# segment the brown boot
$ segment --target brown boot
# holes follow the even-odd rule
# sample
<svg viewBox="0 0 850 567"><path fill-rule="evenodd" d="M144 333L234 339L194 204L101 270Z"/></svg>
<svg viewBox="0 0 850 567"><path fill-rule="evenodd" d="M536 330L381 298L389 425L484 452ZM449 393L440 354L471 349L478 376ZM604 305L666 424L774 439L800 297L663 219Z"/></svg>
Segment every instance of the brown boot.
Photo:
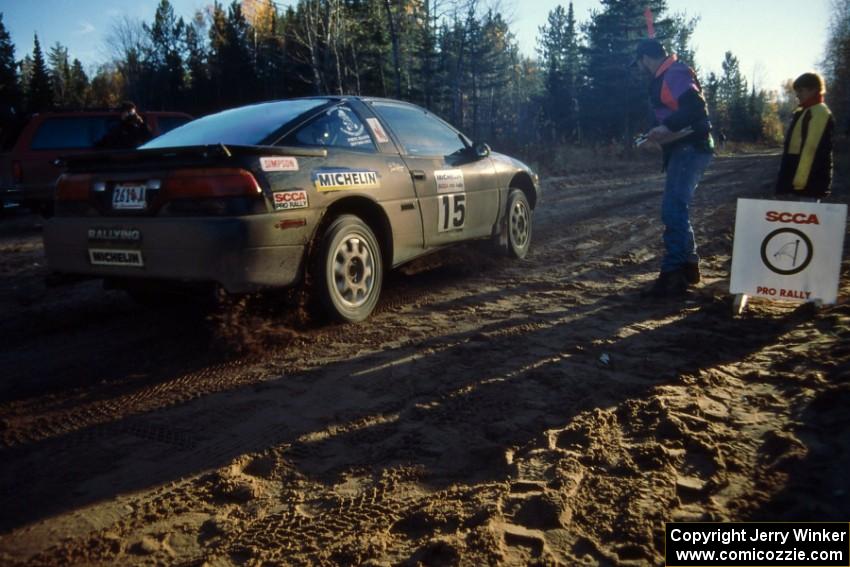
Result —
<svg viewBox="0 0 850 567"><path fill-rule="evenodd" d="M650 298L674 298L686 296L688 286L688 282L682 269L670 271L661 272L656 280L650 288L641 293L641 297Z"/></svg>
<svg viewBox="0 0 850 567"><path fill-rule="evenodd" d="M689 263L684 264L682 271L686 280L689 285L695 285L701 282L701 275L699 266L698 262Z"/></svg>

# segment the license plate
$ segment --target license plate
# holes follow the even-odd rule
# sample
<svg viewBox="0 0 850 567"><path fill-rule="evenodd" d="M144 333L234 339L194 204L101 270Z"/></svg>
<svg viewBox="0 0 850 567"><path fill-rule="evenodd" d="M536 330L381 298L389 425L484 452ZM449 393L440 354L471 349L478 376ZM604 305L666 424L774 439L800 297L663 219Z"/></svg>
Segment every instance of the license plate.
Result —
<svg viewBox="0 0 850 567"><path fill-rule="evenodd" d="M120 210L142 210L146 208L145 185L119 185L114 186L112 203L113 209Z"/></svg>
<svg viewBox="0 0 850 567"><path fill-rule="evenodd" d="M91 265L115 266L138 267L144 267L141 251L137 250L103 249L88 249Z"/></svg>

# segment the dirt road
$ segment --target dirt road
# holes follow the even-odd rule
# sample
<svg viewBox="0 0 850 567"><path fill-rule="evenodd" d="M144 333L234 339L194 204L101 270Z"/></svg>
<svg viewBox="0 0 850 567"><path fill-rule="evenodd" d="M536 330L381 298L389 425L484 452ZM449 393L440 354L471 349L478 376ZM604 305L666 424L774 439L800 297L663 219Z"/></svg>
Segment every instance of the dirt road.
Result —
<svg viewBox="0 0 850 567"><path fill-rule="evenodd" d="M47 291L38 221L22 214L0 222L0 559L0 564L351 565L653 565L662 563L664 520L847 520L850 498L845 477L850 465L850 261L842 264L842 304L818 309L757 302L742 318L733 320L727 290L736 197L768 197L778 157L762 153L716 159L697 193L693 214L704 260L704 282L683 302L646 302L637 295L658 269L660 177L656 164L616 165L546 180L543 206L535 213L534 245L528 261L488 260L480 245L452 250L418 274L392 274L378 312L365 325L298 328L285 322L293 318L260 299L211 323L190 309L150 311L93 282Z"/></svg>

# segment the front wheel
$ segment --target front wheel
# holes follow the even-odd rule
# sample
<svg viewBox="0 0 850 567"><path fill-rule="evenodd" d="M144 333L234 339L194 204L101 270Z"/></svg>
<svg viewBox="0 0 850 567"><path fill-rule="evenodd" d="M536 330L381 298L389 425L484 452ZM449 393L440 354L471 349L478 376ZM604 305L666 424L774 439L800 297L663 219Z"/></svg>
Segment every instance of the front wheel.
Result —
<svg viewBox="0 0 850 567"><path fill-rule="evenodd" d="M382 285L383 273L381 251L374 233L360 218L352 215L343 215L333 221L325 231L319 251L316 268L318 300L323 312L333 319L346 323L363 321L372 313L378 301Z"/></svg>
<svg viewBox="0 0 850 567"><path fill-rule="evenodd" d="M507 224L507 249L509 256L519 259L525 258L530 247L532 232L532 213L527 199L523 191L518 189L511 189L508 197Z"/></svg>

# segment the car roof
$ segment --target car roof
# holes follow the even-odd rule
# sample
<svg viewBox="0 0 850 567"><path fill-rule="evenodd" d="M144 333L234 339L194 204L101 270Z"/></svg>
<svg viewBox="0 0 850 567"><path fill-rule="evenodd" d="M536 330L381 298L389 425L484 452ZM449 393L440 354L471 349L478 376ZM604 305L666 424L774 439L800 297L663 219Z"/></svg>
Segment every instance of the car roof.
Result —
<svg viewBox="0 0 850 567"><path fill-rule="evenodd" d="M413 106L418 106L414 103L402 100L383 97L364 96L356 95L315 95L317 96L298 97L287 99L281 99L265 101L260 101L250 104L259 104L281 102L285 102L297 100L325 100L329 102L341 102L349 100L357 100L365 103L372 102L385 102Z"/></svg>
<svg viewBox="0 0 850 567"><path fill-rule="evenodd" d="M66 110L46 111L33 114L30 118L42 117L46 118L59 117L91 117L121 115L121 110L117 109L91 109L82 111ZM138 110L141 115L153 115L167 117L182 117L193 118L188 113L176 111Z"/></svg>

